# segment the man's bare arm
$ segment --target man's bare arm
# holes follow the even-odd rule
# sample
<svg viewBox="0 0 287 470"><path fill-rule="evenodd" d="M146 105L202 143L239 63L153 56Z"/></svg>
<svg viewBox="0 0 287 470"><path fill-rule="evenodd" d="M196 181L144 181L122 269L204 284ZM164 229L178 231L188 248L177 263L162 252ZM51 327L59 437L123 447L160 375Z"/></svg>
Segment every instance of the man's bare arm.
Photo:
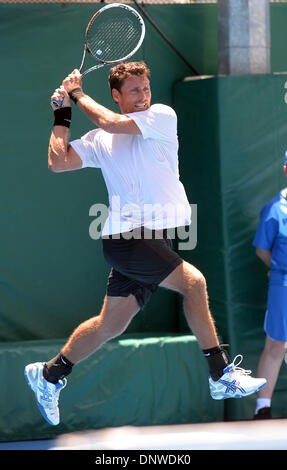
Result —
<svg viewBox="0 0 287 470"><path fill-rule="evenodd" d="M266 250L258 248L256 248L256 253L259 258L269 267L271 267L271 252L270 250Z"/></svg>
<svg viewBox="0 0 287 470"><path fill-rule="evenodd" d="M117 134L141 134L141 132L136 124L133 119L128 116L122 114L116 113L110 110L99 104L90 97L86 95L84 95L78 99L77 105L87 116L93 123L107 132Z"/></svg>
<svg viewBox="0 0 287 470"><path fill-rule="evenodd" d="M82 167L82 161L68 141L69 137L69 130L67 127L60 125L55 125L51 133L48 152L48 166L51 171L56 172L70 171L78 169ZM68 95L65 91L63 87L59 87L54 93L51 98L51 103L53 110L58 108L52 104L53 99L60 100L58 99L63 99L62 108L70 107L70 100Z"/></svg>

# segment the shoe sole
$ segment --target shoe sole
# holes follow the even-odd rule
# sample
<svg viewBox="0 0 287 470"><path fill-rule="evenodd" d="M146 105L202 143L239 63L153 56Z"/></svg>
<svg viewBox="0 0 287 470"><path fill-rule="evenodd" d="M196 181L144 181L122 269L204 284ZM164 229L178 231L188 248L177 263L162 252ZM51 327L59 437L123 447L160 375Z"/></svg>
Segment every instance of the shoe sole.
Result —
<svg viewBox="0 0 287 470"><path fill-rule="evenodd" d="M53 423L48 417L43 406L38 402L35 391L33 387L29 378L28 373L25 366L24 372L26 380L29 386L30 387L34 394L37 405L44 419L50 424L54 426L56 426L60 423Z"/></svg>
<svg viewBox="0 0 287 470"><path fill-rule="evenodd" d="M264 388L267 383L267 380L266 382L259 386L256 390L250 391L250 392L243 395L241 394L227 395L229 396L224 395L220 395L214 396L211 394L211 397L215 400L222 400L230 398L236 398L234 399L243 398L251 395L254 393L256 393L263 388Z"/></svg>

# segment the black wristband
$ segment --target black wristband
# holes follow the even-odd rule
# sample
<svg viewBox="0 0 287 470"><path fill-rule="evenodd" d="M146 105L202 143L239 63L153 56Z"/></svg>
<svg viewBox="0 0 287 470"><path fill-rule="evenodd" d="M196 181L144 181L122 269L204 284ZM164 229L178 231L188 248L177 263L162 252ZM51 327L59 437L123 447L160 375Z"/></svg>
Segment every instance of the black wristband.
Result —
<svg viewBox="0 0 287 470"><path fill-rule="evenodd" d="M70 107L65 107L61 108L54 110L54 126L59 125L59 126L63 126L69 128L70 128L72 115L72 108Z"/></svg>
<svg viewBox="0 0 287 470"><path fill-rule="evenodd" d="M75 104L77 104L78 99L84 95L82 88L79 87L74 89L68 93L70 97Z"/></svg>

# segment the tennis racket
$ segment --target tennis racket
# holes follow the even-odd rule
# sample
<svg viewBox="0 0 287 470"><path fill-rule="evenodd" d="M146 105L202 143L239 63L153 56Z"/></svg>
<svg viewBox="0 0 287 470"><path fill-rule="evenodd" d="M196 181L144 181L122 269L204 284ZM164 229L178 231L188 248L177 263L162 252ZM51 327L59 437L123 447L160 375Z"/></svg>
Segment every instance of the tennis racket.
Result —
<svg viewBox="0 0 287 470"><path fill-rule="evenodd" d="M105 6L95 13L89 22L85 34L85 38L84 51L79 71L83 76L90 72L98 69L104 66L119 63L129 59L140 47L144 39L145 33L145 25L143 20L137 11L130 6L118 3L114 3ZM97 61L97 64L82 72L88 54ZM64 100L53 100L54 105L60 107Z"/></svg>

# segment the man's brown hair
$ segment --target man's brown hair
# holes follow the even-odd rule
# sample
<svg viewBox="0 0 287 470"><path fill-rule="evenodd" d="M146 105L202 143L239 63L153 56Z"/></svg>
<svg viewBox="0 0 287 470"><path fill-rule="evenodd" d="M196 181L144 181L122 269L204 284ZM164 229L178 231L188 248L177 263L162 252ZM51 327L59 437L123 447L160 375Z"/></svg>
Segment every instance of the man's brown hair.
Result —
<svg viewBox="0 0 287 470"><path fill-rule="evenodd" d="M116 66L110 69L110 72L108 80L111 91L114 88L120 92L123 81L131 76L138 76L145 75L150 80L150 71L144 61L138 62L131 62L119 64Z"/></svg>

